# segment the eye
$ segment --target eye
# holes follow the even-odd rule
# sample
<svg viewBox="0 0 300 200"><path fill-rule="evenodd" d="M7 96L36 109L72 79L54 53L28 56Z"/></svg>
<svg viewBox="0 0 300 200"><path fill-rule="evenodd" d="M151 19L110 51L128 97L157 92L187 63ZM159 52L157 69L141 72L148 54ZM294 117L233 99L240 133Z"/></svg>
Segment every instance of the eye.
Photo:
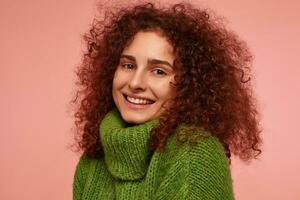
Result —
<svg viewBox="0 0 300 200"><path fill-rule="evenodd" d="M121 67L127 69L131 69L135 66L133 64L129 63L125 63L121 64Z"/></svg>
<svg viewBox="0 0 300 200"><path fill-rule="evenodd" d="M160 69L155 69L156 74L161 75L159 76L167 75L167 74L164 70Z"/></svg>

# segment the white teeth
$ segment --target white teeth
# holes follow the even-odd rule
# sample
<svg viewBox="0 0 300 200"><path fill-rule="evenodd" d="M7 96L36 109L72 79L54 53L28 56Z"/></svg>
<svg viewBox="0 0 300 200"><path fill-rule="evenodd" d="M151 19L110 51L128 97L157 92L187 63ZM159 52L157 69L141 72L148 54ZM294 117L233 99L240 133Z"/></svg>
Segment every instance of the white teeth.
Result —
<svg viewBox="0 0 300 200"><path fill-rule="evenodd" d="M129 102L137 104L150 104L151 102L147 100L143 99L138 99L127 96L128 97L126 97Z"/></svg>

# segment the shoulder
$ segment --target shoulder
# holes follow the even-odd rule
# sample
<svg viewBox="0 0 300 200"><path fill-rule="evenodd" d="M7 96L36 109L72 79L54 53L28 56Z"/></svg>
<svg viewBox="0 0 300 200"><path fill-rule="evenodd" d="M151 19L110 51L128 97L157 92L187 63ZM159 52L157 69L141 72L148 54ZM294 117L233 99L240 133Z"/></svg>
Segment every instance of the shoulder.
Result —
<svg viewBox="0 0 300 200"><path fill-rule="evenodd" d="M180 162L185 165L192 170L196 169L200 170L208 167L223 171L229 171L229 159L227 158L225 149L220 140L209 132L205 131L187 128L182 128L182 125L180 129L176 129L176 131L168 140L166 145L165 154L169 163L176 163Z"/></svg>
<svg viewBox="0 0 300 200"><path fill-rule="evenodd" d="M82 154L77 164L76 165L75 174L74 176L75 180L81 181L85 182L89 175L90 174L96 173L98 171L105 171L105 167L104 160L103 158L94 158L89 156L85 154Z"/></svg>
<svg viewBox="0 0 300 200"><path fill-rule="evenodd" d="M85 154L82 154L76 166L74 177L74 183L79 183L82 187L87 181L87 180L92 178L97 175L102 176L107 176L108 172L103 158L93 158Z"/></svg>
<svg viewBox="0 0 300 200"><path fill-rule="evenodd" d="M85 179L89 170L89 168L92 162L92 159L85 154L82 154L79 159L79 160L76 165L75 174L75 178L74 176L75 181L80 181L81 179Z"/></svg>
<svg viewBox="0 0 300 200"><path fill-rule="evenodd" d="M85 154L82 154L80 157L78 162L76 166L77 170L79 168L83 169L81 168L85 168L89 167L90 163L94 160Z"/></svg>
<svg viewBox="0 0 300 200"><path fill-rule="evenodd" d="M179 162L184 165L186 170L192 171L196 171L200 174L209 176L210 173L214 173L218 170L217 174L223 173L230 177L230 171L229 160L226 155L225 149L220 141L217 137L212 135L210 132L185 126L181 126L176 129L175 133L168 139L166 147L165 155L167 158L169 164Z"/></svg>
<svg viewBox="0 0 300 200"><path fill-rule="evenodd" d="M104 160L101 156L101 158L94 158L89 156L85 154L82 154L79 159L78 164L77 162L76 169L77 171L81 171L83 173L87 173L91 168L95 168L95 167L99 168L100 166L104 164Z"/></svg>
<svg viewBox="0 0 300 200"><path fill-rule="evenodd" d="M180 179L187 189L187 194L193 199L233 199L233 191L231 173L228 159L225 153L224 147L218 138L206 132L196 131L190 135L194 135L185 142L187 143L179 144L176 139L176 135L173 136L169 142L166 154L168 157L169 166L167 167L171 170L172 169L178 168L177 174L181 175Z"/></svg>
<svg viewBox="0 0 300 200"><path fill-rule="evenodd" d="M164 154L159 154L165 159L161 159L166 163L160 163L160 166L165 168L163 170L164 174L161 182L156 194L157 199L191 199L196 200L200 199L215 200L230 200L234 199L234 196L229 162L226 156L223 146L218 138L206 132L189 129L186 129L186 133L182 135L182 130L176 131L168 140ZM182 141L178 143L178 137ZM183 136L184 135L184 142L182 143Z"/></svg>
<svg viewBox="0 0 300 200"><path fill-rule="evenodd" d="M196 158L224 160L228 161L227 160L224 147L220 141L217 137L212 135L210 132L198 129L191 127L181 125L177 128L175 132L169 139L167 143L167 151L177 151L177 153L182 152L187 153L191 159Z"/></svg>

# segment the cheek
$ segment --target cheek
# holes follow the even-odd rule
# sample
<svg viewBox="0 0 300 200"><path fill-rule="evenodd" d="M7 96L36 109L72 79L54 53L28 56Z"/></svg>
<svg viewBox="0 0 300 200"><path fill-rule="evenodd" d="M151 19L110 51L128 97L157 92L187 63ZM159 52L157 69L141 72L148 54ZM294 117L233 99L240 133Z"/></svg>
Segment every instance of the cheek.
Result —
<svg viewBox="0 0 300 200"><path fill-rule="evenodd" d="M157 91L157 96L162 100L166 100L171 98L174 97L175 93L175 87L173 86L171 86L170 81L165 81L167 82L164 82L160 84L156 84L155 87L155 91Z"/></svg>
<svg viewBox="0 0 300 200"><path fill-rule="evenodd" d="M121 72L117 70L114 75L113 82L113 89L117 89L123 85L126 81L126 79L125 81L126 77L124 74L123 76Z"/></svg>
<svg viewBox="0 0 300 200"><path fill-rule="evenodd" d="M119 77L120 74L116 72L113 79L112 88L112 93L114 101L118 100L117 99L117 93L120 89L122 84L121 82L122 82L120 79L120 75Z"/></svg>

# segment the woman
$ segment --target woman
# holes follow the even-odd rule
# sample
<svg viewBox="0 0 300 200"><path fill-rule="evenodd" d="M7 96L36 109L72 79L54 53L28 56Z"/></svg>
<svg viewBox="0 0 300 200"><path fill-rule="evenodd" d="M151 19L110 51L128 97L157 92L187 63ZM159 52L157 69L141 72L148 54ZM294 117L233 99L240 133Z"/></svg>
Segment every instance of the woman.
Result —
<svg viewBox="0 0 300 200"><path fill-rule="evenodd" d="M124 8L106 15L105 20L95 20L91 29L85 36L88 47L82 64L77 70L79 90L73 101L80 104L76 113L77 139L78 146L83 152L75 172L73 187L73 199L184 199L221 200L234 199L230 167L230 156L231 152L247 162L261 153L259 147L261 143L257 111L251 89L250 80L244 77L250 73L251 56L244 43L238 39L236 35L228 31L205 10L196 9L190 5L182 3L166 8L157 8L154 4L148 3L128 8Z"/></svg>

